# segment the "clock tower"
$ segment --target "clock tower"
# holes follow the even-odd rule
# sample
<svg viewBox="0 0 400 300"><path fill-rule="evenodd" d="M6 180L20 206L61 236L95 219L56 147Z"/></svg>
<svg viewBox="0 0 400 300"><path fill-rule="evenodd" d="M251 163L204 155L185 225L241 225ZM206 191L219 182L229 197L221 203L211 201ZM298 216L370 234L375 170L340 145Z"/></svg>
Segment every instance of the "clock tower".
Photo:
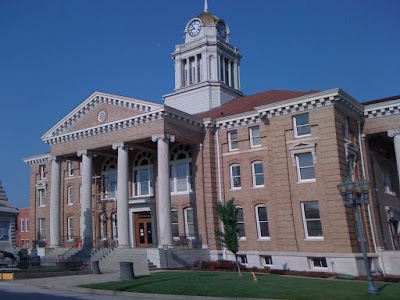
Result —
<svg viewBox="0 0 400 300"><path fill-rule="evenodd" d="M230 31L228 24L208 11L208 4L206 0L204 7L204 12L189 21L185 28L184 43L176 46L172 56L175 63L175 88L173 93L168 94L163 96L165 105L173 107L191 114L203 112L219 106L235 98L243 96L240 90L240 62L241 56L236 48L229 43Z"/></svg>

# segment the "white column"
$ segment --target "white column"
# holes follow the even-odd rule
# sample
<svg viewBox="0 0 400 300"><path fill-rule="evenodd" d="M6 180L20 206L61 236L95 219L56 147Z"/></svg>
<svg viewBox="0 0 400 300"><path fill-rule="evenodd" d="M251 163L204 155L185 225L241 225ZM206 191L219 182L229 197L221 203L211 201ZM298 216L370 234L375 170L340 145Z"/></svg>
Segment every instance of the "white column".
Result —
<svg viewBox="0 0 400 300"><path fill-rule="evenodd" d="M77 155L82 158L82 176L81 199L81 206L80 229L80 234L81 238L93 238L92 225L92 153L86 150L82 150L78 151ZM85 241L90 243L90 240Z"/></svg>
<svg viewBox="0 0 400 300"><path fill-rule="evenodd" d="M237 61L234 61L234 65L233 68L234 66L233 74L234 78L233 79L233 88L238 89L239 89L238 86L238 65Z"/></svg>
<svg viewBox="0 0 400 300"><path fill-rule="evenodd" d="M112 145L113 150L118 150L117 187L117 210L118 232L118 248L130 248L129 235L129 211L128 188L128 154L129 148L123 143L116 143Z"/></svg>
<svg viewBox="0 0 400 300"><path fill-rule="evenodd" d="M155 142L157 141L157 152L158 174L157 182L158 189L157 193L158 209L158 215L159 241L159 246L161 249L165 243L171 247L172 247L172 235L171 212L171 203L169 179L169 142L175 142L175 136L167 134L161 134L152 136L152 141Z"/></svg>
<svg viewBox="0 0 400 300"><path fill-rule="evenodd" d="M388 136L394 138L394 147L396 159L396 163L397 167L399 184L400 184L400 129L396 129L392 130L389 130L388 132Z"/></svg>
<svg viewBox="0 0 400 300"><path fill-rule="evenodd" d="M51 175L50 198L50 248L61 247L60 239L61 241L61 232L60 221L61 217L60 213L61 205L60 193L61 173L61 163L57 157L53 157L51 160Z"/></svg>
<svg viewBox="0 0 400 300"><path fill-rule="evenodd" d="M180 59L177 59L175 62L175 89L178 89L182 87L182 63Z"/></svg>

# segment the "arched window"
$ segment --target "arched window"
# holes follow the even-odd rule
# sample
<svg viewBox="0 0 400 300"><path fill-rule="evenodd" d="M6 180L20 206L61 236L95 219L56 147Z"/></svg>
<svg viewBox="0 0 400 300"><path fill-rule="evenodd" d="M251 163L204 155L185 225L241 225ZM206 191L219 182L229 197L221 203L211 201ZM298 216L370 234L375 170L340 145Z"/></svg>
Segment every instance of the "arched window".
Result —
<svg viewBox="0 0 400 300"><path fill-rule="evenodd" d="M191 152L190 147L186 145L178 145L171 150L170 161L170 188L172 193L187 193L192 191L192 175Z"/></svg>
<svg viewBox="0 0 400 300"><path fill-rule="evenodd" d="M138 154L134 161L133 168L133 177L134 181L133 188L133 192L135 197L144 196L152 196L154 193L153 165L152 155L147 152L143 152Z"/></svg>
<svg viewBox="0 0 400 300"><path fill-rule="evenodd" d="M113 157L112 158L108 158L103 164L102 169L102 179L103 177L102 186L102 198L103 200L116 199L117 183L117 158Z"/></svg>

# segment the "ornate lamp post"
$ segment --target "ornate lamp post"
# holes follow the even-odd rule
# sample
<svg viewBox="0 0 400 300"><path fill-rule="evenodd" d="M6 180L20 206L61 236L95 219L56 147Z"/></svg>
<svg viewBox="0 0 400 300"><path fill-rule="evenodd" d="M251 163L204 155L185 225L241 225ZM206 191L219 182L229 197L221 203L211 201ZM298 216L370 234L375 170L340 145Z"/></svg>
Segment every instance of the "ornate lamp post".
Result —
<svg viewBox="0 0 400 300"><path fill-rule="evenodd" d="M371 294L376 295L380 293L376 287L374 283L368 261L368 258L364 238L363 231L361 225L361 220L359 210L359 206L369 203L369 192L370 184L364 179L359 182L346 181L341 183L337 185L338 190L342 196L344 206L348 207L352 207L355 209L356 221L356 228L357 236L360 242L360 247L362 252L368 280L368 293Z"/></svg>

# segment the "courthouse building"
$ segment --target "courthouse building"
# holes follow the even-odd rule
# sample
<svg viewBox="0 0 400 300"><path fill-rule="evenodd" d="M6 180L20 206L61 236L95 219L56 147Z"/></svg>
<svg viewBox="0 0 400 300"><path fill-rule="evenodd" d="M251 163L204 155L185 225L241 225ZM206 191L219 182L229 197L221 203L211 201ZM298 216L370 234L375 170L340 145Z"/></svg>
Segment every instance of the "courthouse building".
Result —
<svg viewBox="0 0 400 300"><path fill-rule="evenodd" d="M236 47L230 43L230 29L225 21L210 13L206 4L204 12L187 23L183 44L177 45L172 55L175 65L175 90L163 97L163 104L95 91L44 134L41 139L50 146L50 152L25 159L30 168L30 238L48 249L71 247L83 239L114 242L121 249L145 248L158 266L162 266L163 248L166 244L177 255L200 252L205 259L232 258L232 254L218 243L214 231L221 226L214 209L215 203L227 201L233 197L239 210L240 244L239 258L249 266L355 274L364 273L361 251L357 239L353 209L344 206L336 185L346 179L358 180L365 177L371 184L370 203L360 209L368 253L374 271L394 274L400 270L399 259L400 204L399 193L400 145L400 96L361 103L340 89L304 91L270 90L252 95L244 95L240 83L240 69L241 55Z"/></svg>

